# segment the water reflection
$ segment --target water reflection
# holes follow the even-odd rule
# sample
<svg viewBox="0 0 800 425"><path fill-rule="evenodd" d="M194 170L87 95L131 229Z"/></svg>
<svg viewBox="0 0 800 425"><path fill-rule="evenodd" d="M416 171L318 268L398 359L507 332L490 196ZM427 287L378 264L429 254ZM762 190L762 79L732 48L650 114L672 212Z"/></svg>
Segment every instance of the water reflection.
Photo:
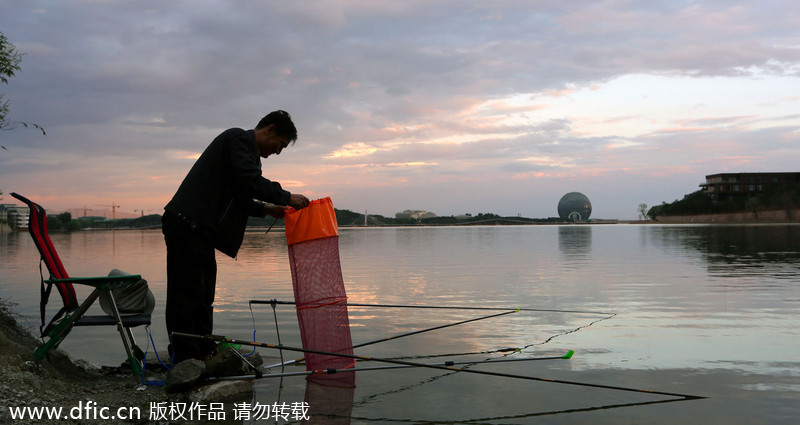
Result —
<svg viewBox="0 0 800 425"><path fill-rule="evenodd" d="M574 260L580 260L585 258L591 253L592 247L592 226L584 225L571 225L569 226L559 226L558 231L558 242L559 250L565 259Z"/></svg>
<svg viewBox="0 0 800 425"><path fill-rule="evenodd" d="M658 394L631 388L620 392L609 389L590 388L605 381L616 382L601 374L582 378L585 382L571 381L572 386L554 382L533 382L500 377L478 377L472 374L411 368L398 370L363 372L346 377L342 375L326 375L305 378L297 377L282 379L277 386L277 380L265 379L257 382L253 404L269 405L285 403L292 404L301 398L307 404L310 423L344 425L352 423L506 423L510 420L549 416L554 423L575 423L575 413L602 411L611 421L600 420L593 423L618 423L619 419L631 417L628 408L696 400L693 396ZM670 371L620 371L624 382L641 383L648 380L646 375L657 374L663 378L669 376ZM543 373L539 368L527 367L524 375L533 376ZM319 379L339 376L333 380ZM356 377L362 384L355 385ZM537 396L530 398L531 391Z"/></svg>
<svg viewBox="0 0 800 425"><path fill-rule="evenodd" d="M304 401L308 403L310 419L307 423L315 425L350 425L356 387L355 382L355 373L346 373L346 374L312 377L307 378Z"/></svg>
<svg viewBox="0 0 800 425"><path fill-rule="evenodd" d="M707 263L709 273L716 276L734 278L749 276L757 276L763 280L764 275L777 279L796 279L800 271L800 225L724 225L722 226L692 226L654 227L652 233L654 242L666 247L697 251Z"/></svg>
<svg viewBox="0 0 800 425"><path fill-rule="evenodd" d="M708 401L643 406L655 398L548 384L481 378L457 372L437 380L438 372L415 370L359 374L357 387L335 391L339 401L325 402L329 388L312 387L302 378L286 379L281 387L271 378L257 384L258 400L264 403L282 389L284 402L308 402L318 415L360 423L414 423L425 422L536 423L532 416L549 415L546 423L674 423L689 416L721 424L724 417L740 419L739 423L794 423L800 412L797 401L800 330L796 322L800 304L799 256L800 226L732 226L586 225L403 229L377 228L342 230L339 247L347 292L352 302L404 304L530 307L615 312L614 318L589 325L596 317L562 313L524 312L367 347L357 354L378 357L490 352L480 356L496 356L498 349L523 348L521 355L561 354L571 348L577 355L567 362L527 365L490 366L493 370L559 379L610 384L714 396ZM258 306L251 317L248 299L292 299L291 277L283 233L274 229L268 234L248 232L239 259L220 257L215 326L219 334L276 343L275 315L284 345L301 345L295 309ZM158 300L152 329L159 348L166 346L163 312L165 281L165 248L160 231L119 231L54 234L54 242L71 275L98 276L113 267L145 275ZM27 234L0 235L0 297L15 299L20 313L38 322L39 255ZM361 342L478 316L461 311L410 312L402 310L360 308L349 310L353 342ZM117 363L120 345L107 343L112 333L73 332L61 346L76 357L101 364ZM612 408L630 403L643 403L641 407ZM351 410L337 413L326 406Z"/></svg>
<svg viewBox="0 0 800 425"><path fill-rule="evenodd" d="M653 241L667 245L677 245L692 248L701 252L717 254L750 255L761 253L772 253L797 252L800 247L800 226L796 225L721 225L717 226L652 226Z"/></svg>
<svg viewBox="0 0 800 425"><path fill-rule="evenodd" d="M548 416L555 423L574 423L576 413L605 411L605 417L616 418L610 422L601 420L596 423L613 423L622 418L631 419L629 408L696 400L692 395L628 394L594 388L569 387L570 397L564 397L564 385L557 383L539 383L527 389L536 393L536 398L521 396L525 401L521 402L519 390L527 384L508 378L496 378L503 383L497 388L491 381L495 378L475 378L463 373L422 371L418 369L405 369L401 371L352 373L353 380L345 378L343 382L331 385L330 381L317 382L314 378L288 378L280 384L275 394L275 380L259 381L253 404L270 405L283 402L292 403L302 394L312 424L389 423L506 423L510 420ZM358 387L354 384L356 375L365 384ZM372 385L375 380L382 382L381 386ZM594 381L585 383L591 386L598 382ZM669 372L655 372L663 375ZM649 372L637 372L642 375Z"/></svg>

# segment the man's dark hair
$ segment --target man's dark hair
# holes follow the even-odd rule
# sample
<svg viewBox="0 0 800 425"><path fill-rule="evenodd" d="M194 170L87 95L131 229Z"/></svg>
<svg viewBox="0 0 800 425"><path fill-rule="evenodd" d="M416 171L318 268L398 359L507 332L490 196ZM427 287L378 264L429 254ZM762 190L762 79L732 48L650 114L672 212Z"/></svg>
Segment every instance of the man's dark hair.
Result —
<svg viewBox="0 0 800 425"><path fill-rule="evenodd" d="M278 110L270 113L261 119L255 128L256 130L261 129L270 125L275 125L275 130L277 135L288 138L292 142L297 141L297 131L289 113L282 110Z"/></svg>

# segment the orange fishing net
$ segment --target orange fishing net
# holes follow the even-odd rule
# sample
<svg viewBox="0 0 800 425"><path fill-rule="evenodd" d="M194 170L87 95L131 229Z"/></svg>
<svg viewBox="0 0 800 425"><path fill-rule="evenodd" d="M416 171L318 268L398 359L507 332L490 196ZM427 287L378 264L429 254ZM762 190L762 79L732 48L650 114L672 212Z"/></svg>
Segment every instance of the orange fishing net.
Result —
<svg viewBox="0 0 800 425"><path fill-rule="evenodd" d="M353 355L347 306L347 298L344 286L340 262L338 244L338 226L333 205L329 197L311 201L309 206L300 210L290 209L285 215L286 233L298 320L304 349ZM337 369L354 367L354 359L333 356L305 353L306 370Z"/></svg>

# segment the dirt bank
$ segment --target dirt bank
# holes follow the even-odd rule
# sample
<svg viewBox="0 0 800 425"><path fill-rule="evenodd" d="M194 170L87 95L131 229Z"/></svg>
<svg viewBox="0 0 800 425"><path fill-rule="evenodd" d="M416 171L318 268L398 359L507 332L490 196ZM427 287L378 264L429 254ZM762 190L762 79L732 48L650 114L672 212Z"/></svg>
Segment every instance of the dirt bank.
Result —
<svg viewBox="0 0 800 425"><path fill-rule="evenodd" d="M800 222L800 212L789 210L773 210L771 211L746 212L719 214L684 215L676 216L658 216L655 223L719 223L732 224L769 223L796 223Z"/></svg>
<svg viewBox="0 0 800 425"><path fill-rule="evenodd" d="M53 423L47 420L11 420L11 409L19 407L64 407L60 423L104 423L149 423L148 415L151 402L164 402L169 399L161 387L141 385L125 368L98 368L81 361L76 361L60 350L55 350L43 361L34 363L33 352L39 341L17 323L9 305L0 300L0 375L4 383L0 386L0 423L22 424L35 423ZM120 407L140 407L141 419L125 420L91 420L91 411L86 412L87 402L93 402L97 409L109 407L106 411L113 413ZM64 420L63 417L82 402L84 418Z"/></svg>

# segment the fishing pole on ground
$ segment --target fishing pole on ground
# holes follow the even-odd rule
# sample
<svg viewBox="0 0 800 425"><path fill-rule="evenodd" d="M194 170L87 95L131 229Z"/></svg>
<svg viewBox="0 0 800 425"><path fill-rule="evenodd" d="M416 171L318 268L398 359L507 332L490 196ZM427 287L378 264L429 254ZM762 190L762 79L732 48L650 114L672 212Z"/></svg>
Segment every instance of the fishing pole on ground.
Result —
<svg viewBox="0 0 800 425"><path fill-rule="evenodd" d="M523 352L523 348L513 347L505 348L492 350L468 352L448 353L430 354L410 356L403 356L391 357L398 359L409 359L414 360L418 359L439 358L476 355L485 355L499 353L513 353L511 352L519 353ZM290 365L294 364L298 365L303 364L305 358L300 358L290 361L286 361L286 365ZM273 369L279 366L282 366L282 363L274 363L276 364L262 366L263 369ZM507 356L510 354L503 354L503 356Z"/></svg>
<svg viewBox="0 0 800 425"><path fill-rule="evenodd" d="M548 310L517 307L516 309L495 307L453 306L400 305L392 304L372 304L348 303L347 306L366 307L393 308L441 309L469 310L490 311L498 311L507 310L503 313L497 314L445 325L421 330L395 336L372 341L353 346L353 348L357 348L406 336L414 335L448 327L509 314L514 312L525 311L573 313L609 315L606 319L616 316L616 313L609 313L590 311L566 310ZM274 312L277 305L296 305L295 301L281 301L274 299L268 300L249 300L252 312L252 304L270 304ZM269 368L276 367L280 365L289 365L302 362L303 358L284 361L281 351L281 363L265 366L265 368ZM276 329L277 327L277 316L276 318Z"/></svg>
<svg viewBox="0 0 800 425"><path fill-rule="evenodd" d="M275 349L338 357L367 361L373 361L451 371L510 378L570 385L631 392L677 397L687 400L702 399L707 397L686 394L640 389L625 387L546 378L489 371L450 366L445 366L411 362L403 360L372 357L330 352L292 347L249 341L239 340L217 335L198 335L174 332L171 337L180 337L207 340L252 346L264 348Z"/></svg>
<svg viewBox="0 0 800 425"><path fill-rule="evenodd" d="M494 318L510 314L520 311L518 307L518 309L490 315L457 322L409 332L388 337L378 339L358 344L352 346L353 349L362 347L378 343L389 341L400 338L419 334L432 331L469 323L487 319ZM293 359L295 360L284 361L281 353L281 363L265 366L266 369L282 365L284 366L289 365L303 361L303 358ZM273 304L273 311L275 304ZM279 340L279 345L281 345Z"/></svg>
<svg viewBox="0 0 800 425"><path fill-rule="evenodd" d="M249 379L272 378L295 376L324 375L369 371L391 370L416 367L418 366L396 364L394 365L354 368L336 369L328 369L268 374L259 376L255 375L249 375L209 378L213 380L228 380ZM514 362L556 360L566 360L571 359L574 354L574 350L569 350L566 354L559 356L533 357L523 358L507 358L484 360L460 361L461 362L450 361L435 363L425 363L428 365L451 366L460 365L469 365Z"/></svg>

